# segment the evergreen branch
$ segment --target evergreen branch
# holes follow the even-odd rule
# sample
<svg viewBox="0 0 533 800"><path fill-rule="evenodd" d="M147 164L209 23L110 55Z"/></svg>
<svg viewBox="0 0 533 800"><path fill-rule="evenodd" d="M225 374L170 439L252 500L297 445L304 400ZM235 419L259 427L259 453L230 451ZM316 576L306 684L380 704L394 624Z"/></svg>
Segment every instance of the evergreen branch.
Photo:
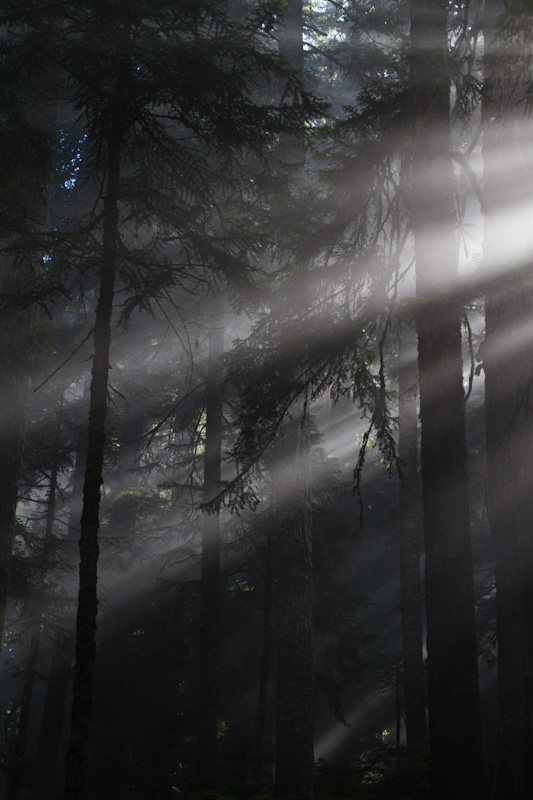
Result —
<svg viewBox="0 0 533 800"><path fill-rule="evenodd" d="M39 390L65 366L67 365L93 334L95 328L91 328L80 344L76 347L62 363L39 384L34 390L35 393Z"/></svg>

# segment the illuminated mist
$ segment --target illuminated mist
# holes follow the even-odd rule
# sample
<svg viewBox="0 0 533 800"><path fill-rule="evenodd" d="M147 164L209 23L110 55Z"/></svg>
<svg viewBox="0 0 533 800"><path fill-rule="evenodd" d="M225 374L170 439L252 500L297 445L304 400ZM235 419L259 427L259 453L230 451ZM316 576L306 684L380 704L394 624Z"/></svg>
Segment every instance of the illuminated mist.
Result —
<svg viewBox="0 0 533 800"><path fill-rule="evenodd" d="M202 563L209 520L220 523L220 642L218 744L229 774L240 774L245 791L273 778L276 740L276 536L303 501L292 441L309 425L309 474L314 544L315 758L348 768L377 743L400 747L406 743L405 701L401 687L400 550L399 380L400 360L416 371L417 349L400 352L406 325L414 329L426 308L457 309L461 332L483 720L487 750L495 735L496 649L493 518L515 519L516 504L533 493L529 432L531 351L533 346L529 267L533 254L533 147L529 84L496 109L485 108L479 88L466 121L453 109L452 150L415 173L407 112L400 107L386 117L380 86L390 89L390 102L406 102L398 87L406 72L398 34L386 27L355 34L350 10L363 4L340 2L341 17L328 22L329 4L312 2L306 13L317 22L303 30L313 89L339 119L327 132L327 112L298 124L320 134L306 145L301 168L268 173L251 147L204 200L202 246L185 245L146 210L140 223L133 211L120 224L117 285L113 311L99 542L97 663L88 784L107 792L117 769L117 798L165 798L164 789L147 794L150 770L182 797L194 771L198 716ZM35 766L41 756L47 685L59 650L70 666L75 628L79 524L81 516L98 266L84 248L100 247L101 231L76 240L94 207L103 215L102 174L90 177L95 156L68 101L61 112L60 157L53 183L48 230L39 243L41 284L55 284L40 306L31 378L0 691L7 751L14 748L16 723L32 630L41 630L41 649L33 669L37 676L24 758ZM494 451L520 475L496 508L487 507L487 446L485 434L485 371L512 432ZM209 396L214 362L218 373L220 476L207 493ZM425 225L415 246L412 221L413 195L437 206L453 164L454 207ZM343 63L351 38L375 47L403 69ZM252 779L258 700L264 683L263 762ZM420 574L424 574L422 519L422 470L419 453L415 473ZM428 367L425 379L445 395L458 365ZM416 277L415 251L420 242L434 254L426 275ZM268 140L270 152L283 140L290 156L301 146L281 130ZM438 476L442 492L452 494L459 477L452 470ZM485 297L493 312L495 334L485 342ZM482 82L483 56L472 54L470 78ZM203 144L197 154L211 166L220 151ZM274 108L276 91L265 85L254 90ZM223 331L224 352L213 357L213 331ZM124 181L135 178L138 164L125 162ZM201 201L186 190L180 200L192 208ZM64 729L58 746L62 764L69 739ZM438 139L443 128L427 129L428 140ZM124 253L137 247L132 267ZM245 264L248 284L237 272Z"/></svg>

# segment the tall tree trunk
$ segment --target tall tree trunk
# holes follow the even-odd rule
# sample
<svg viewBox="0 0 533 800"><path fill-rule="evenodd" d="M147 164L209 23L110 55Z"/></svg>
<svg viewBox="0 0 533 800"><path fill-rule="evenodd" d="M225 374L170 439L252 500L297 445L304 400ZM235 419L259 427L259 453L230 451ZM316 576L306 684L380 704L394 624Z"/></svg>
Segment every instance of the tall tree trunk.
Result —
<svg viewBox="0 0 533 800"><path fill-rule="evenodd" d="M533 797L533 474L531 467L533 440L531 418L533 411L531 349L533 306L533 284L530 277L509 279L503 272L499 284L486 296L486 337L483 354L485 374L487 459L488 463L487 492L488 515L495 546L498 655L498 706L495 763L494 800L523 800ZM483 142L485 215L484 266L488 271L501 271L514 266L507 255L519 243L502 240L501 217L508 214L518 200L532 201L531 163L521 147L520 128L532 123L523 117L522 103L529 88L525 81L508 83L501 74L501 57L505 55L504 43L496 37L496 21L504 6L492 0L486 4L484 28L485 55L484 138Z"/></svg>
<svg viewBox="0 0 533 800"><path fill-rule="evenodd" d="M426 557L426 590L429 722L432 800L475 800L484 796L482 751L469 506L464 394L462 376L461 331L461 308L449 298L449 290L457 276L457 251L453 169L450 154L450 79L448 62L447 7L445 0L411 0L411 71L413 107L409 199L414 236L418 306L417 323L419 366L424 537Z"/></svg>
<svg viewBox="0 0 533 800"><path fill-rule="evenodd" d="M310 483L309 422L304 401L294 404L291 412L292 418L284 423L278 448L279 459L276 471L275 503L279 517L276 546L276 619L277 677L276 792L279 797L290 795L301 800L311 800L313 796L314 767L313 712L314 679L313 660L313 614L312 529Z"/></svg>
<svg viewBox="0 0 533 800"><path fill-rule="evenodd" d="M531 366L519 347L502 355L502 345L511 331L517 334L517 327L522 328L525 340L531 337L531 321L533 314L533 286L528 282L515 282L486 298L486 343L484 357L486 380L486 420L488 465L487 492L488 515L495 546L495 560L498 650L498 700L494 800L524 800L533 796L533 533L531 529L533 514L532 478L530 464L533 442L531 427L532 401L530 396L532 379Z"/></svg>
<svg viewBox="0 0 533 800"><path fill-rule="evenodd" d="M260 781L263 767L263 751L270 672L272 644L273 580L273 558L272 531L270 526L275 523L268 515L267 520L267 529L265 533L265 561L263 613L261 664L260 670L257 705L253 774L254 781Z"/></svg>
<svg viewBox="0 0 533 800"><path fill-rule="evenodd" d="M67 633L54 643L48 676L46 693L38 745L37 772L41 786L48 791L55 788L59 768L58 761L65 716L65 712L69 686L72 676L72 664L74 656L74 642L70 635L73 616L68 616L63 621ZM77 447L72 489L70 495L70 509L65 558L67 565L73 568L78 561L73 552L74 544L78 550L79 534L79 522L82 508L84 479L86 467L86 437ZM88 397L87 386L84 393L83 411Z"/></svg>
<svg viewBox="0 0 533 800"><path fill-rule="evenodd" d="M105 442L105 422L107 413L109 360L118 235L118 213L121 145L122 139L120 115L118 111L114 115L108 140L107 187L103 225L103 249L99 296L95 317L94 338L94 351L91 382L87 456L80 527L80 555L78 607L76 625L75 663L71 730L68 753L64 800L81 800L86 779L90 717L93 693L96 649L96 620L98 608L97 587L97 567L99 551L99 512Z"/></svg>
<svg viewBox="0 0 533 800"><path fill-rule="evenodd" d="M0 332L7 352L13 353L11 363L3 365L0 371L0 650L2 646L8 596L9 574L14 537L19 484L24 452L26 424L26 407L29 394L32 353L27 350L35 323L36 309L31 307L21 312L16 308L4 311ZM26 224L30 235L44 232L47 225L51 182L53 175L54 140L57 128L58 104L57 77L55 71L44 71L40 78L29 81L24 93L29 110L27 120L29 127L50 140L49 158L43 160L41 169L33 168L30 174L21 174L27 210ZM20 293L31 289L40 269L40 258L19 258L5 268L2 290L5 295L11 295L15 302ZM25 340L25 352L20 352L20 339Z"/></svg>
<svg viewBox="0 0 533 800"><path fill-rule="evenodd" d="M314 793L314 725L313 708L314 686L313 647L313 589L309 419L306 400L301 400L293 404L280 432L280 439L276 445L278 460L275 468L274 495L279 521L277 526L276 557L276 679L277 701L275 778L277 796L292 795L299 800L312 800ZM279 51L293 68L303 74L304 59L303 42L303 0L288 0L284 20L279 36ZM305 153L301 137L293 136L280 139L280 160L292 173L294 179L300 178L305 159ZM305 306L307 295L306 285L307 275L297 268L280 291L287 291L286 317Z"/></svg>
<svg viewBox="0 0 533 800"><path fill-rule="evenodd" d="M416 333L409 323L405 323L401 329L399 347L399 428L398 451L402 470L399 499L400 597L403 650L403 679L407 741L424 740L427 734L426 709L426 682L423 658L422 607L420 568L421 502L418 474L418 427L417 398L418 374L416 357L417 349Z"/></svg>
<svg viewBox="0 0 533 800"><path fill-rule="evenodd" d="M215 775L218 731L218 697L220 638L220 518L218 510L203 515L201 567L201 617L200 640L200 696L198 746L198 770L200 778L205 779ZM220 314L221 302L219 298L214 302L215 312L212 317L209 335L209 347L207 371L203 503L211 502L220 490L222 443L222 387L223 369L220 357L224 351L224 328L221 320L217 318L217 307Z"/></svg>

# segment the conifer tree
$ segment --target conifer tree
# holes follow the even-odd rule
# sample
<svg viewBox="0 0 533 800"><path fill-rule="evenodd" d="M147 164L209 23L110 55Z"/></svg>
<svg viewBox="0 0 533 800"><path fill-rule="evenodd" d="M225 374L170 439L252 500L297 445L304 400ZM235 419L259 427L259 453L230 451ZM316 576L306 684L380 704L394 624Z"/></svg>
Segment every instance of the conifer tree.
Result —
<svg viewBox="0 0 533 800"><path fill-rule="evenodd" d="M427 734L425 676L423 657L422 601L420 567L421 508L418 472L418 434L417 391L418 375L416 365L416 335L411 325L407 321L402 327L399 336L399 414L398 453L401 466L399 508L400 589L401 601L403 669L403 683L405 702L405 719L407 742L423 741Z"/></svg>
<svg viewBox="0 0 533 800"><path fill-rule="evenodd" d="M47 790L51 790L55 788L58 775L63 773L63 764L59 764L60 743L64 724L68 692L72 677L72 664L74 656L73 619L74 614L71 610L69 615L63 616L60 623L62 629L59 636L55 636L51 644L51 658L47 678L47 684L37 750L36 772L41 786ZM78 440L74 447L75 459L71 488L69 494L69 514L67 520L67 536L63 542L65 566L73 572L78 563L74 550L78 548L83 486L86 461L86 443L77 430ZM74 412L85 419L88 401L88 382L85 380L85 388L82 398L74 407ZM70 572L67 576L67 591L74 592L69 585Z"/></svg>
<svg viewBox="0 0 533 800"><path fill-rule="evenodd" d="M483 25L484 38L483 151L484 168L483 187L485 221L484 228L484 267L493 283L485 299L486 336L481 355L485 374L485 399L487 450L487 510L495 547L495 561L498 661L498 702L495 755L494 800L511 797L524 800L533 794L533 698L531 690L533 675L533 562L532 505L530 455L532 445L530 388L531 384L530 333L533 291L529 274L513 274L517 266L509 253L520 248L519 260L525 256L525 239L513 232L514 242L509 242L509 231L501 232L502 221L518 198L531 197L530 156L524 144L531 125L530 115L521 107L530 90L527 66L531 24L525 24L520 9L508 9L505 17L503 4L492 0L486 4Z"/></svg>
<svg viewBox="0 0 533 800"><path fill-rule="evenodd" d="M411 130L409 161L409 210L413 228L418 308L416 319L420 391L421 447L424 524L428 667L428 696L432 799L437 800L473 800L484 796L472 557L470 529L464 394L462 376L461 330L461 308L450 294L458 270L453 168L450 153L450 71L448 59L447 4L441 0L411 0L410 64Z"/></svg>
<svg viewBox="0 0 533 800"><path fill-rule="evenodd" d="M84 234L91 243L90 260L98 254L97 302L94 321L88 440L80 540L80 568L72 722L64 800L80 800L85 782L88 747L88 729L94 681L99 513L106 426L111 329L116 291L123 291L128 298L122 314L126 320L136 306L149 307L150 298L173 290L190 262L218 270L241 288L251 283L240 232L233 238L226 222L223 241L213 234L212 220L220 184L230 185L244 150L259 156L276 132L289 130L314 108L294 77L268 48L276 5L263 4L239 22L231 22L225 5L211 0L197 3L131 2L43 4L37 16L32 3L19 3L6 20L23 56L41 40L44 60L49 59L61 68L66 90L84 120L88 156L94 176L94 210ZM293 84L300 102L279 108L255 103L251 93L256 75L275 74ZM162 242L172 245L171 255L162 254ZM126 222L136 232L131 238L123 227Z"/></svg>
<svg viewBox="0 0 533 800"><path fill-rule="evenodd" d="M293 795L304 800L310 800L314 795L314 729L313 706L314 684L313 651L313 589L309 411L304 393L290 408L281 426L275 446L275 465L273 473L273 498L279 521L275 531L276 619L276 705L277 710L275 779L277 796ZM279 38L279 53L302 74L304 65L303 38L303 5L301 0L288 0ZM305 270L300 269L299 258L295 253L292 273L280 290L284 298L281 304L281 324L305 305L307 298ZM302 136L280 138L280 160L291 169L293 180L301 179L305 155ZM281 366L282 380L295 381L295 365Z"/></svg>

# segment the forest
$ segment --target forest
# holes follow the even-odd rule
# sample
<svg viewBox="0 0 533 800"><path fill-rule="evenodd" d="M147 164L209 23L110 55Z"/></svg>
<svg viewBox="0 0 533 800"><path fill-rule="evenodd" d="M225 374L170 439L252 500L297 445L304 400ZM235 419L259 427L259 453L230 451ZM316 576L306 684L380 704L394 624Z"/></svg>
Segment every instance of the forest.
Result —
<svg viewBox="0 0 533 800"><path fill-rule="evenodd" d="M0 0L0 787L5 800L525 800L533 799L533 399L530 395L533 377L533 8L521 0Z"/></svg>

